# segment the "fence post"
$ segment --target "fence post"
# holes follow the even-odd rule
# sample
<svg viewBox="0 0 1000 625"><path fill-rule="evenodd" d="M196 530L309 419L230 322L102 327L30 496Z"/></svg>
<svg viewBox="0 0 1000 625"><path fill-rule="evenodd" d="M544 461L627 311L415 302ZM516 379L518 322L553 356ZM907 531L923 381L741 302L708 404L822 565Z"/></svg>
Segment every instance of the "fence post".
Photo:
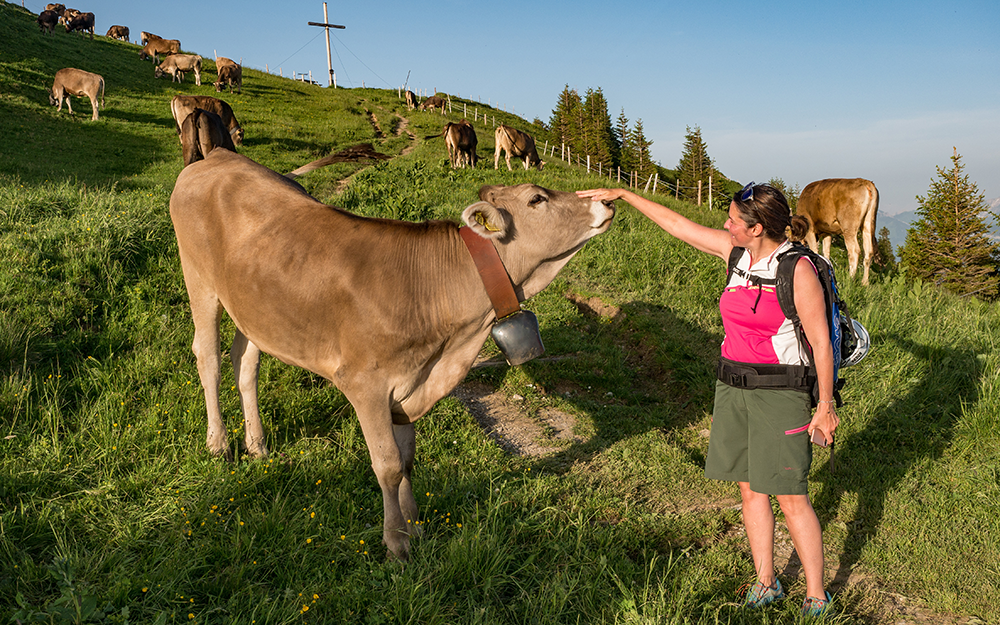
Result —
<svg viewBox="0 0 1000 625"><path fill-rule="evenodd" d="M621 180L621 168L620 164L617 168L617 183L620 184Z"/></svg>
<svg viewBox="0 0 1000 625"><path fill-rule="evenodd" d="M712 206L712 176L711 173L709 177L708 194L708 206L711 210Z"/></svg>
<svg viewBox="0 0 1000 625"><path fill-rule="evenodd" d="M656 190L657 192L658 180L658 172L656 172L655 175L653 186L653 193L655 196Z"/></svg>
<svg viewBox="0 0 1000 625"><path fill-rule="evenodd" d="M679 200L679 193L680 179L678 178L675 183L675 200Z"/></svg>
<svg viewBox="0 0 1000 625"><path fill-rule="evenodd" d="M589 154L588 154L586 158L586 172L589 174L591 170L591 158Z"/></svg>
<svg viewBox="0 0 1000 625"><path fill-rule="evenodd" d="M700 206L702 205L702 181L698 179L697 196L697 205Z"/></svg>

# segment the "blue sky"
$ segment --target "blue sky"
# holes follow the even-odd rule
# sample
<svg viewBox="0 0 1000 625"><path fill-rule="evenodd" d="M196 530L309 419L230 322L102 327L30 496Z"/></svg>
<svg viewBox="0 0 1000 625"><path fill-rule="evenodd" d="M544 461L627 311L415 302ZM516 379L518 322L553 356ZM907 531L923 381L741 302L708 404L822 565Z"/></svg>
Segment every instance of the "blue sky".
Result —
<svg viewBox="0 0 1000 625"><path fill-rule="evenodd" d="M881 211L889 215L916 208L915 195L926 193L938 166L947 167L954 146L987 200L1000 197L1000 3L995 0L790 2L672 2L584 0L546 2L524 1L348 2L328 1L329 21L348 28L330 31L338 86L396 88L406 80L413 91L433 93L435 89L487 101L528 118L548 121L559 93L567 85L583 94L589 88L602 88L613 120L623 108L628 120L641 119L655 159L668 168L677 165L688 126L698 126L718 169L740 182L777 177L792 185L835 176L873 179L881 194ZM134 39L142 29L182 41L183 49L209 56L215 51L259 70L306 73L327 84L326 38L307 21L323 22L323 2L200 2L176 0L163 4L87 0L86 9L95 12L100 35L112 24L129 25ZM45 2L25 1L25 6L37 13Z"/></svg>

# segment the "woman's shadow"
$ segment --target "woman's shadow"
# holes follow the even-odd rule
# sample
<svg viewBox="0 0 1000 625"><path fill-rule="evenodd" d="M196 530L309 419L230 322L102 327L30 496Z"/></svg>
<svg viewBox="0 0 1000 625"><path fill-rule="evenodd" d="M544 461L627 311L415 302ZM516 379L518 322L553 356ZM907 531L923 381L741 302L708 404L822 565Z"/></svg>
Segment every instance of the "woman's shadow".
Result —
<svg viewBox="0 0 1000 625"><path fill-rule="evenodd" d="M982 368L974 352L968 350L922 345L897 335L887 335L879 343L883 345L895 345L899 352L910 354L905 370L898 368L901 383L912 390L878 409L863 428L837 440L834 467L822 469L816 479L823 485L813 498L813 504L824 528L837 518L845 495L852 494L858 499L852 519L841 519L847 525L847 535L832 584L834 588L843 587L883 520L887 499L914 467L940 457L950 445L955 422L961 413L963 405L975 403L978 398L979 380ZM798 567L798 558L792 558L785 572Z"/></svg>

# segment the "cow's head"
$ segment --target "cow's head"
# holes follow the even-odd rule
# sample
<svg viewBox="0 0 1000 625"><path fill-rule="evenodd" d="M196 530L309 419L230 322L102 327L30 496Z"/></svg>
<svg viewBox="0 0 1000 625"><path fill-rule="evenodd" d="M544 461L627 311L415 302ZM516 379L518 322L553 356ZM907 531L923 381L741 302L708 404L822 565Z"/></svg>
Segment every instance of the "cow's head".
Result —
<svg viewBox="0 0 1000 625"><path fill-rule="evenodd" d="M53 92L51 88L48 92L48 97L50 105L54 106L58 105L58 101Z"/></svg>
<svg viewBox="0 0 1000 625"><path fill-rule="evenodd" d="M240 126L229 131L234 144L238 146L242 145L244 137L244 129Z"/></svg>
<svg viewBox="0 0 1000 625"><path fill-rule="evenodd" d="M589 239L606 231L611 225L615 212L613 202L605 203L577 197L575 193L551 190L532 184L513 186L483 186L478 193L481 201L467 207L463 212L463 221L481 236L493 240L515 287L519 300L527 299L549 284L556 274Z"/></svg>
<svg viewBox="0 0 1000 625"><path fill-rule="evenodd" d="M161 78L164 73L163 69L159 66L156 66L154 70L154 77L157 78Z"/></svg>

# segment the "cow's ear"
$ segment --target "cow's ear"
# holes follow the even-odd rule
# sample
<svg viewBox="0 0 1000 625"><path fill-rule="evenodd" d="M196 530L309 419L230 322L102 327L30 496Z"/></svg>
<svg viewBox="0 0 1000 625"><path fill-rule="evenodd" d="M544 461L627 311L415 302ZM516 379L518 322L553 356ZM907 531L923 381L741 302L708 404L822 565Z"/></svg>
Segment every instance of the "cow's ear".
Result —
<svg viewBox="0 0 1000 625"><path fill-rule="evenodd" d="M511 217L508 212L485 201L481 201L466 207L462 215L463 221L479 235L485 238L494 239L501 239L507 235L510 225Z"/></svg>

